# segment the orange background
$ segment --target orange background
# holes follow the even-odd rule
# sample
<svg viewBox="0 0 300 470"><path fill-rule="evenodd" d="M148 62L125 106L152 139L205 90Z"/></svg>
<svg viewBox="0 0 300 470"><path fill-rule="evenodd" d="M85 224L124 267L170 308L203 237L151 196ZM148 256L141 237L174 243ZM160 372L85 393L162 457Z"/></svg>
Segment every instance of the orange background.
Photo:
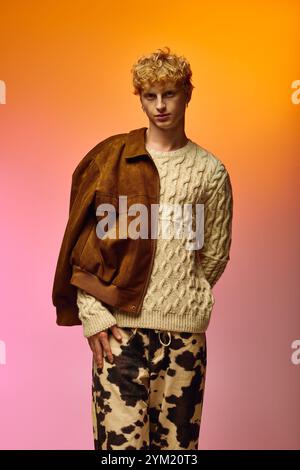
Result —
<svg viewBox="0 0 300 470"><path fill-rule="evenodd" d="M214 291L216 301L208 333L208 368L199 448L299 448L299 366L291 361L292 342L300 338L299 311L299 123L300 105L292 102L292 82L300 78L299 53L299 29L300 5L298 1L216 1L212 3L197 1L150 2L128 1L31 1L1 4L0 57L0 79L6 83L6 102L0 105L1 199L3 230L1 236L2 284L0 338L7 345L7 361L0 365L1 391L1 447L10 448L91 448L90 397L91 355L80 328L58 328L55 323L55 310L51 303L51 288L59 249L67 218L71 175L76 165L91 148L107 136L148 125L132 86L130 68L139 56L167 45L173 52L186 56L192 66L194 90L186 115L186 135L223 160L231 176L234 194L234 216L231 261Z"/></svg>

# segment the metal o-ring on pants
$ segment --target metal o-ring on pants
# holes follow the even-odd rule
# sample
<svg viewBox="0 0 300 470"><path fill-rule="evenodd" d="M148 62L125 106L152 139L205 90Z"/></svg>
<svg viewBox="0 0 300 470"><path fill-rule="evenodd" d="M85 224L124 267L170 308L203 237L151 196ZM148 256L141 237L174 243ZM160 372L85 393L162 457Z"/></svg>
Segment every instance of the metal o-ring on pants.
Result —
<svg viewBox="0 0 300 470"><path fill-rule="evenodd" d="M172 336L170 331L156 330L154 331L158 332L159 340L161 345L165 346L169 346L171 344ZM163 335L165 337L167 334L169 338L167 343L164 343L162 340Z"/></svg>

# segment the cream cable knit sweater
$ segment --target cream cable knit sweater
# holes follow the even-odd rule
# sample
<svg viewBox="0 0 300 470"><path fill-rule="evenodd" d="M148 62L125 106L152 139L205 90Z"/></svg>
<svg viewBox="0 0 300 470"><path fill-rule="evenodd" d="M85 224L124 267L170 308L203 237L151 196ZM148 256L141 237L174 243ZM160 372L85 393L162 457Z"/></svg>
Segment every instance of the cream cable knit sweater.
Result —
<svg viewBox="0 0 300 470"><path fill-rule="evenodd" d="M212 154L189 139L185 146L174 151L163 152L146 147L153 159L159 172L161 186L159 216L159 231L153 269L148 288L143 303L142 312L138 315L129 314L115 307L106 308L98 299L78 288L77 303L79 310L79 317L82 322L84 336L89 337L116 324L121 327L135 327L199 333L207 329L215 300L211 289L223 273L228 262L231 243L233 204L232 189L229 175L223 163ZM201 251L201 264L196 255L196 251L186 249L186 235L176 239L172 230L162 239L162 219L174 219L175 211L163 212L164 204L178 204L182 207L189 203L204 203L204 246ZM193 211L193 230L195 230L195 215Z"/></svg>

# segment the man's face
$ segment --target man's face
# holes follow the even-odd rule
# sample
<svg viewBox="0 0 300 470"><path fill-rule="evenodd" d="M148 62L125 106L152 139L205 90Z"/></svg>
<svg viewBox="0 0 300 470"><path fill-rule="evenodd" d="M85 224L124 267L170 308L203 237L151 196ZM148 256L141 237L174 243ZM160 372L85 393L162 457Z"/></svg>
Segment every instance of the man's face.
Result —
<svg viewBox="0 0 300 470"><path fill-rule="evenodd" d="M159 83L154 84L149 88L143 90L140 96L141 102L150 121L156 126L162 128L167 128L169 129L177 126L184 118L186 107L187 98L183 88L175 85L171 80L165 84ZM166 117L160 116L167 113Z"/></svg>

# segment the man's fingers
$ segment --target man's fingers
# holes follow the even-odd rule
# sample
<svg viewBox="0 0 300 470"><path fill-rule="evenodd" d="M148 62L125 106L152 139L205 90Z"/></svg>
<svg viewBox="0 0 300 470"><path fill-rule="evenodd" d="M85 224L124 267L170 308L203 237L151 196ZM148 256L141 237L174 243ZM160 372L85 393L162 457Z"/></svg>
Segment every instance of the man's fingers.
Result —
<svg viewBox="0 0 300 470"><path fill-rule="evenodd" d="M92 352L93 351L95 361L98 367L100 367L100 369L102 369L103 363L103 354L101 342L100 343L99 338L95 337L94 338L92 342L93 346Z"/></svg>
<svg viewBox="0 0 300 470"><path fill-rule="evenodd" d="M90 337L89 336L88 341L91 349L93 353L94 359L97 365L97 367L102 368L103 364L103 354L102 347L98 334L97 334Z"/></svg>
<svg viewBox="0 0 300 470"><path fill-rule="evenodd" d="M102 346L107 356L108 360L112 363L113 363L113 354L112 354L108 338L108 336L107 332L100 332L99 335Z"/></svg>
<svg viewBox="0 0 300 470"><path fill-rule="evenodd" d="M122 342L122 337L120 331L117 326L118 325L114 325L111 327L110 328L115 338L121 342Z"/></svg>
<svg viewBox="0 0 300 470"><path fill-rule="evenodd" d="M104 330L88 338L88 341L98 367L102 368L103 364L104 351L110 363L113 363L113 355L111 350L109 341L108 336L108 330ZM114 325L110 328L115 338L122 342L122 337L120 331L117 327L117 325Z"/></svg>

